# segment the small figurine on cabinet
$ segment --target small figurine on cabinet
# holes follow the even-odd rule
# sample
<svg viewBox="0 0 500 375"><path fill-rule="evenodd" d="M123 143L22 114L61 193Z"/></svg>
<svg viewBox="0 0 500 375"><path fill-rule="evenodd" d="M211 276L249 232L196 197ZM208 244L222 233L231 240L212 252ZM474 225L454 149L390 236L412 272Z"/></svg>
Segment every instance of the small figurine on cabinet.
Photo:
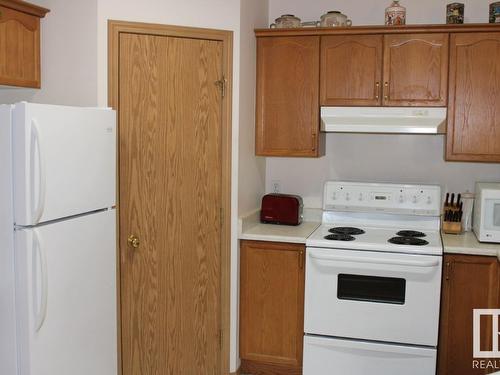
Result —
<svg viewBox="0 0 500 375"><path fill-rule="evenodd" d="M446 23L449 24L463 24L464 22L464 4L460 3L452 3L447 5L447 14Z"/></svg>
<svg viewBox="0 0 500 375"><path fill-rule="evenodd" d="M390 26L405 25L406 23L406 8L400 5L398 0L394 0L390 6L386 8L385 15L385 24Z"/></svg>

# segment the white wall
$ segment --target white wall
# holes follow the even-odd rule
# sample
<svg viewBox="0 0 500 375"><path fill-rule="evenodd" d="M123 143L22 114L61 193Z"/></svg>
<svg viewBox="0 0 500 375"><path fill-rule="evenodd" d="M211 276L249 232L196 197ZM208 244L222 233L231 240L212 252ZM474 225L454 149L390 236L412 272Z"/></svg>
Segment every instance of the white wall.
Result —
<svg viewBox="0 0 500 375"><path fill-rule="evenodd" d="M264 194L265 178L265 158L255 157L255 99L256 65L256 41L253 29L267 26L268 14L268 0L241 0L240 27L240 71L239 142L239 169L238 212L240 216L258 208L260 197ZM238 252L231 259L233 274L237 275L236 283L231 291L232 311L232 318L231 342L235 344L231 346L231 371L235 371L239 366L239 318L239 245Z"/></svg>
<svg viewBox="0 0 500 375"><path fill-rule="evenodd" d="M265 174L265 158L255 156L255 98L256 76L256 39L253 29L267 27L268 11L268 0L249 0L241 2L241 35L240 39L242 48L240 54L240 84L239 153L239 216L254 210L259 207L259 200L264 192Z"/></svg>
<svg viewBox="0 0 500 375"><path fill-rule="evenodd" d="M318 159L288 158L266 158L266 191L272 191L272 181L280 181L284 192L300 194L304 197L306 207L321 207L322 188L324 181L331 179L362 181L440 184L444 191L458 191L473 190L475 181L482 180L500 181L500 164L466 163L444 162L444 136L393 135L327 134L326 157ZM269 23L281 14L292 13L306 21L317 19L326 11L337 9L351 17L354 25L369 24L384 24L384 8L392 1L337 0L334 5L328 0L317 0L306 2L299 0L270 0ZM407 7L407 23L444 23L447 0L422 0L418 1L402 0L402 4ZM488 22L488 0L465 0L465 13L467 22Z"/></svg>
<svg viewBox="0 0 500 375"><path fill-rule="evenodd" d="M51 10L41 21L41 66L42 88L36 89L4 88L0 89L0 103L13 103L21 100L40 103L70 105L93 106L97 105L97 0L33 0L32 3L45 7Z"/></svg>
<svg viewBox="0 0 500 375"><path fill-rule="evenodd" d="M272 191L272 181L279 180L285 192L302 195L307 207L321 208L323 183L327 180L339 180L385 182L417 183L436 184L441 185L444 191L462 192L468 189L474 191L474 181L500 181L500 164L458 163L444 161L444 136L422 135L378 135L356 134L327 134L327 155L321 159L289 158L267 158L266 189Z"/></svg>
<svg viewBox="0 0 500 375"><path fill-rule="evenodd" d="M345 14L353 21L353 25L379 25L384 23L384 16L385 8L391 4L392 0L337 0L333 2L330 0L312 0L308 1L298 0L270 0L269 17L270 23L282 14L293 14L305 21L319 20L320 16L330 10L338 10ZM407 8L407 24L436 24L445 23L446 17L446 4L453 2L449 0L401 0L400 4ZM494 0L461 0L460 2L465 4L465 23L477 22L481 23L488 22L489 12L488 4Z"/></svg>

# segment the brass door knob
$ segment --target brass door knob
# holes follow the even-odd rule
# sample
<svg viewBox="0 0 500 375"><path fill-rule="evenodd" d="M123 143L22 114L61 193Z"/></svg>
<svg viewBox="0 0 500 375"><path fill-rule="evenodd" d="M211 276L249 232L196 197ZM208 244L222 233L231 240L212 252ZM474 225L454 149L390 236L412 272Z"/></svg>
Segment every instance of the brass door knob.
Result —
<svg viewBox="0 0 500 375"><path fill-rule="evenodd" d="M129 235L127 241L129 245L130 246L135 249L139 247L140 243L140 241L138 237L132 234L133 235Z"/></svg>

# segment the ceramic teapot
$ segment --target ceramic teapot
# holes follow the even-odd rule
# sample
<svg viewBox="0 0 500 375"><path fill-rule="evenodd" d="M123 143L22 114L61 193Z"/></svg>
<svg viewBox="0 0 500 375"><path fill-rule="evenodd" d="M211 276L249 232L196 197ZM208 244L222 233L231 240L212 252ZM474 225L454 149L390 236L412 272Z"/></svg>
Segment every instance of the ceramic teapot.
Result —
<svg viewBox="0 0 500 375"><path fill-rule="evenodd" d="M322 14L320 21L321 27L341 27L350 26L352 25L352 21L339 11L330 11L323 15Z"/></svg>
<svg viewBox="0 0 500 375"><path fill-rule="evenodd" d="M271 24L270 27L273 28L294 28L299 27L301 26L301 22L300 18L296 17L293 15L289 14L285 14L275 20L275 23Z"/></svg>

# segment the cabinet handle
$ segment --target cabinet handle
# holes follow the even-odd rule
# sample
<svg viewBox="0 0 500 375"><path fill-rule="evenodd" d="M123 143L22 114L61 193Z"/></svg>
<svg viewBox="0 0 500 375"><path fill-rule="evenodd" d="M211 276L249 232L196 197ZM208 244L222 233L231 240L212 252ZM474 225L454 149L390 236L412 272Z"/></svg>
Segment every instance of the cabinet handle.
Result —
<svg viewBox="0 0 500 375"><path fill-rule="evenodd" d="M385 82L384 83L384 90L385 94L384 96L384 100L388 100L389 98L389 82L387 81Z"/></svg>
<svg viewBox="0 0 500 375"><path fill-rule="evenodd" d="M301 250L299 252L299 269L303 269L304 267L304 252L305 251Z"/></svg>
<svg viewBox="0 0 500 375"><path fill-rule="evenodd" d="M312 144L312 151L315 151L316 149L316 136L317 136L314 132L311 136Z"/></svg>
<svg viewBox="0 0 500 375"><path fill-rule="evenodd" d="M446 262L446 274L445 279L448 280L450 279L451 265L451 263L450 262Z"/></svg>
<svg viewBox="0 0 500 375"><path fill-rule="evenodd" d="M379 94L380 92L380 82L377 81L375 84L375 99L377 99L378 100L380 96Z"/></svg>

